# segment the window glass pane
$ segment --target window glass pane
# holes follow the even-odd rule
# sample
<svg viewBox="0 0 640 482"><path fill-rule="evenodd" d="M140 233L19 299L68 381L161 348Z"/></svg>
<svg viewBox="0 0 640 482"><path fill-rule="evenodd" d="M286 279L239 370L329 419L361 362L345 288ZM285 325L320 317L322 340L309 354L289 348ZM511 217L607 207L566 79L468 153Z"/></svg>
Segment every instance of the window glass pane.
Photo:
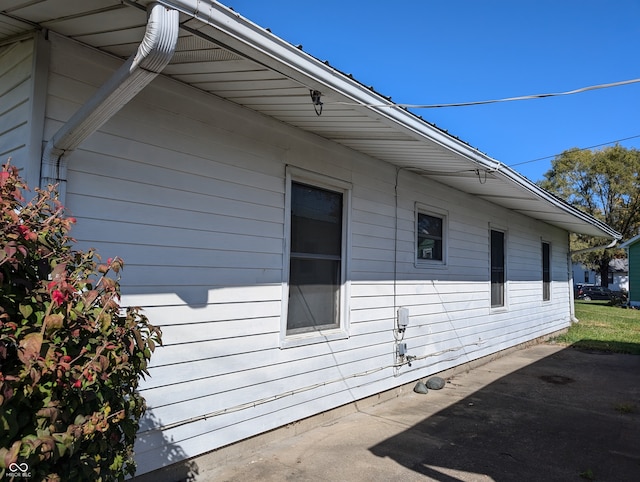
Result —
<svg viewBox="0 0 640 482"><path fill-rule="evenodd" d="M341 262L337 260L317 259L300 259L292 257L291 262L289 285L289 302L287 326L287 332L294 333L316 330L322 328L330 328L339 326L339 316L338 312L339 300Z"/></svg>
<svg viewBox="0 0 640 482"><path fill-rule="evenodd" d="M417 256L418 260L443 260L443 219L435 216L431 216L423 213L418 213L417 238Z"/></svg>
<svg viewBox="0 0 640 482"><path fill-rule="evenodd" d="M342 247L342 194L298 183L292 183L291 222L291 253L307 253L333 255L340 256Z"/></svg>
<svg viewBox="0 0 640 482"><path fill-rule="evenodd" d="M291 240L287 326L287 333L292 334L330 328L340 327L340 291L342 280L342 252L343 234L342 230L343 208L343 194L341 193L293 182L291 186Z"/></svg>
<svg viewBox="0 0 640 482"><path fill-rule="evenodd" d="M491 306L504 306L504 283L505 279L504 260L504 233L499 231L491 231Z"/></svg>

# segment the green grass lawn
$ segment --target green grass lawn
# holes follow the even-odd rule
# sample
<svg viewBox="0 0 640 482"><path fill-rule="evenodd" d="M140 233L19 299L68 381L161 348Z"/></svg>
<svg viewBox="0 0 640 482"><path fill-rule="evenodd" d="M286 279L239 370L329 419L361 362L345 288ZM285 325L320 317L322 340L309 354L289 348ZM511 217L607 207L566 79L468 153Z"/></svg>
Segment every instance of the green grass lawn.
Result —
<svg viewBox="0 0 640 482"><path fill-rule="evenodd" d="M605 302L595 301L577 301L575 303L575 314L579 322L572 325L566 334L554 338L554 342L569 345L582 349L634 354L640 355L640 310L626 309L609 305Z"/></svg>

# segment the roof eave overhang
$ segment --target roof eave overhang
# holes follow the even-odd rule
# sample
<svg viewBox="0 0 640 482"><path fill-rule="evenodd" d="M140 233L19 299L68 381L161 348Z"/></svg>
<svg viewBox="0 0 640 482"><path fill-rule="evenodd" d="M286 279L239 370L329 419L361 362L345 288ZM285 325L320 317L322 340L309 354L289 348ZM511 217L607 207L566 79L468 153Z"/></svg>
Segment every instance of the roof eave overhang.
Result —
<svg viewBox="0 0 640 482"><path fill-rule="evenodd" d="M302 88L319 91L335 103L346 103L352 111L362 118L370 119L374 128L366 134L377 136L376 128L389 133L390 137L374 138L385 147L372 154L370 142L363 139L360 144L336 127L337 136L328 136L313 126L305 126L306 130L404 169L410 170L432 179L530 217L559 227L568 231L619 239L620 235L610 227L553 196L510 168L445 132L345 74L326 64L213 0L124 0L124 4L144 10L151 3L158 3L182 13L181 28L241 57L263 66L267 70L278 74ZM481 175L492 182L480 187L468 184L469 179L454 179L455 172L449 161L475 172L479 180ZM399 139L403 147L421 146L417 155L403 157L394 154ZM429 155L432 146L437 152L437 156ZM212 92L224 98L225 92ZM38 24L28 24L34 29Z"/></svg>
<svg viewBox="0 0 640 482"><path fill-rule="evenodd" d="M215 40L222 46L260 63L306 85L311 89L326 93L330 91L332 96L369 111L369 115L419 139L427 139L464 158L480 169L500 177L529 195L548 203L549 207L573 218L567 231L598 231L602 237L621 239L621 235L607 225L557 198L505 165L441 130L358 82L329 66L222 5L210 0L157 0L162 3L213 27L222 34ZM586 230L577 229L583 223Z"/></svg>

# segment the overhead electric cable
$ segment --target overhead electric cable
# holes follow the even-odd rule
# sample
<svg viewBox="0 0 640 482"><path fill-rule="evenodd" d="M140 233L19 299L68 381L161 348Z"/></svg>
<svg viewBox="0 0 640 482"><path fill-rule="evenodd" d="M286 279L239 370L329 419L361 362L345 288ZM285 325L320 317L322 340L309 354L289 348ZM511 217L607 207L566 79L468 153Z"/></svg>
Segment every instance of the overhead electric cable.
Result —
<svg viewBox="0 0 640 482"><path fill-rule="evenodd" d="M563 92L537 94L522 96L488 100L456 103L438 104L403 104L399 103L379 104L366 104L350 102L343 102L339 101L333 102L328 102L325 104L344 105L362 105L368 107L393 108L410 108L421 109L470 106L496 103L535 99L540 98L563 96L576 94L594 90L616 87L636 83L640 83L640 78L604 84L600 84Z"/></svg>
<svg viewBox="0 0 640 482"><path fill-rule="evenodd" d="M585 150L608 145L614 144L631 139L640 138L640 134L607 142L603 143L582 148L578 148L578 150ZM513 164L509 164L509 167L512 167L544 160L551 159L556 157L561 154L555 154L553 155L547 156L534 159Z"/></svg>

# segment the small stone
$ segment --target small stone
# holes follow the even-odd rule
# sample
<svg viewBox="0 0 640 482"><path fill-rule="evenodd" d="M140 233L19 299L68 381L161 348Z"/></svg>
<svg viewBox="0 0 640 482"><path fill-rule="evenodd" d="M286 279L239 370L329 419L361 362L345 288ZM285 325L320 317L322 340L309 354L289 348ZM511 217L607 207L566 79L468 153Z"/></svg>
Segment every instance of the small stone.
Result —
<svg viewBox="0 0 640 482"><path fill-rule="evenodd" d="M421 381L418 381L415 386L413 390L415 392L421 394L427 394L428 392L427 386Z"/></svg>
<svg viewBox="0 0 640 482"><path fill-rule="evenodd" d="M443 378L435 376L427 380L426 385L427 389L439 390L441 389L445 386L446 382Z"/></svg>

